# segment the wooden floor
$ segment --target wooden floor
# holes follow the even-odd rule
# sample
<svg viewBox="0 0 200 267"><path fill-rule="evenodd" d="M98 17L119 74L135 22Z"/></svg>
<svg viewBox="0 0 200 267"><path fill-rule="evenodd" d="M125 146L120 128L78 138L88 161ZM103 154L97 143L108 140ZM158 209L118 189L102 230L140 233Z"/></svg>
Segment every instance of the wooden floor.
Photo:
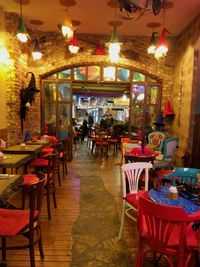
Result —
<svg viewBox="0 0 200 267"><path fill-rule="evenodd" d="M43 244L45 256L43 261L40 259L38 250L36 245L36 267L67 267L71 265L72 247L71 229L74 222L77 218L79 214L79 179L75 178L73 164L78 156L78 152L74 151L74 160L68 165L69 173L62 182L62 186L57 188L57 200L58 208L56 209L52 208L52 221L47 220L46 202L44 201L42 213L42 222ZM120 170L120 153L118 150L118 155L113 157L112 151L107 160L106 159L94 156L94 161L99 163L99 168L101 171L101 176L104 182L106 188L110 191L117 203L119 215L120 219L121 205L121 193ZM133 267L134 265L137 251L136 246L136 227L135 223L127 218L124 233L124 238L128 245L133 261ZM29 250L22 250L20 251L8 251L7 267L16 267L18 266L23 267L29 266ZM77 144L77 150L82 149L87 149L86 142L82 144ZM92 152L88 149L88 156Z"/></svg>

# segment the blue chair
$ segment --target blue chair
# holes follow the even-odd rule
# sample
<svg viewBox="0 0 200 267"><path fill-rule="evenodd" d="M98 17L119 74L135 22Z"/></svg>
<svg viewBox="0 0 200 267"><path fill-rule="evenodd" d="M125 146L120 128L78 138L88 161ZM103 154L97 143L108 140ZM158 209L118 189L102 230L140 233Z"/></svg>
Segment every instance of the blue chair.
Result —
<svg viewBox="0 0 200 267"><path fill-rule="evenodd" d="M163 152L162 157L161 159L157 159L154 163L154 169L161 169L172 168L173 162L173 157L178 145L179 137L173 137L171 138L165 139L163 146Z"/></svg>
<svg viewBox="0 0 200 267"><path fill-rule="evenodd" d="M178 167L174 169L174 171L170 174L165 174L163 178L169 180L174 186L177 182L180 183L185 183L189 185L194 185L198 184L198 181L197 174L200 174L200 169L190 168Z"/></svg>

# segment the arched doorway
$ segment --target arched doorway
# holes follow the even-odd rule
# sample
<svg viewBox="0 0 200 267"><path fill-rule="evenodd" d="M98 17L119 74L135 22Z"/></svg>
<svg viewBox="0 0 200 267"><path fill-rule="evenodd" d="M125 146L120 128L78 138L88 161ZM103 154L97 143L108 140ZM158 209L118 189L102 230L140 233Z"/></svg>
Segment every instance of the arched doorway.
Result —
<svg viewBox="0 0 200 267"><path fill-rule="evenodd" d="M75 86L82 92L91 85L98 91L98 90L102 92L103 87L104 92L111 93L111 88L115 88L114 92L119 93L126 91L129 98L129 124L128 128L130 134L138 130L139 128L145 131L155 121L160 111L161 95L161 91L162 83L158 78L135 69L125 67L118 65L95 64L91 65L78 65L70 66L70 68L60 70L42 77L42 96L41 100L42 104L41 115L41 126L42 132L51 135L56 135L59 139L68 138L70 139L70 147L72 147L71 141L72 137L72 118L73 96L73 90L75 93Z"/></svg>

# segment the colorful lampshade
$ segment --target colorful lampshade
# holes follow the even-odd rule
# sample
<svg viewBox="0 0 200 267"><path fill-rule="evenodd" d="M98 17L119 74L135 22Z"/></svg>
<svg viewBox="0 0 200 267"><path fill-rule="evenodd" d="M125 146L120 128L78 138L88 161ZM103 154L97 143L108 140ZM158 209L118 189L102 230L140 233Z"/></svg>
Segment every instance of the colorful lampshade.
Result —
<svg viewBox="0 0 200 267"><path fill-rule="evenodd" d="M153 32L151 38L149 46L147 50L148 54L154 54L156 50L156 37L155 39L156 32Z"/></svg>
<svg viewBox="0 0 200 267"><path fill-rule="evenodd" d="M38 39L35 39L35 44L34 48L32 52L32 56L34 60L40 60L41 59L43 54L42 54L39 43Z"/></svg>
<svg viewBox="0 0 200 267"><path fill-rule="evenodd" d="M164 28L161 33L160 38L159 38L157 47L155 52L155 56L158 60L161 57L166 56L166 55L168 51L167 43L166 38L166 34L169 33L171 33L165 28Z"/></svg>
<svg viewBox="0 0 200 267"><path fill-rule="evenodd" d="M69 48L70 53L75 54L79 51L80 47L79 47L77 39L74 33L72 40L69 42L68 46L68 50Z"/></svg>
<svg viewBox="0 0 200 267"><path fill-rule="evenodd" d="M96 55L105 55L106 54L105 49L101 41L98 41L98 42L95 52Z"/></svg>
<svg viewBox="0 0 200 267"><path fill-rule="evenodd" d="M164 113L165 117L174 117L175 115L172 110L171 106L170 101L168 101L166 102L165 111L165 115Z"/></svg>

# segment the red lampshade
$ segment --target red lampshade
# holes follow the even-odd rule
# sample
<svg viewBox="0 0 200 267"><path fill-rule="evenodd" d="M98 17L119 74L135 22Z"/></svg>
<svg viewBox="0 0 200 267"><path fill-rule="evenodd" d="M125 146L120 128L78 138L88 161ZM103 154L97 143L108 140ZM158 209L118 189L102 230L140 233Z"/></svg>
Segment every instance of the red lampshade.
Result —
<svg viewBox="0 0 200 267"><path fill-rule="evenodd" d="M161 33L160 37L158 41L158 46L167 46L166 41L166 36L167 32L169 34L171 33L165 28L164 28Z"/></svg>
<svg viewBox="0 0 200 267"><path fill-rule="evenodd" d="M165 112L165 117L169 116L171 116L169 117L174 116L174 114L171 107L170 102L171 101L167 101L166 103Z"/></svg>
<svg viewBox="0 0 200 267"><path fill-rule="evenodd" d="M73 54L76 54L79 50L80 47L79 47L77 39L74 33L72 40L68 43L68 47L69 51Z"/></svg>
<svg viewBox="0 0 200 267"><path fill-rule="evenodd" d="M99 41L97 45L97 47L95 51L95 54L98 55L105 55L106 54L105 49L102 43L102 42Z"/></svg>

